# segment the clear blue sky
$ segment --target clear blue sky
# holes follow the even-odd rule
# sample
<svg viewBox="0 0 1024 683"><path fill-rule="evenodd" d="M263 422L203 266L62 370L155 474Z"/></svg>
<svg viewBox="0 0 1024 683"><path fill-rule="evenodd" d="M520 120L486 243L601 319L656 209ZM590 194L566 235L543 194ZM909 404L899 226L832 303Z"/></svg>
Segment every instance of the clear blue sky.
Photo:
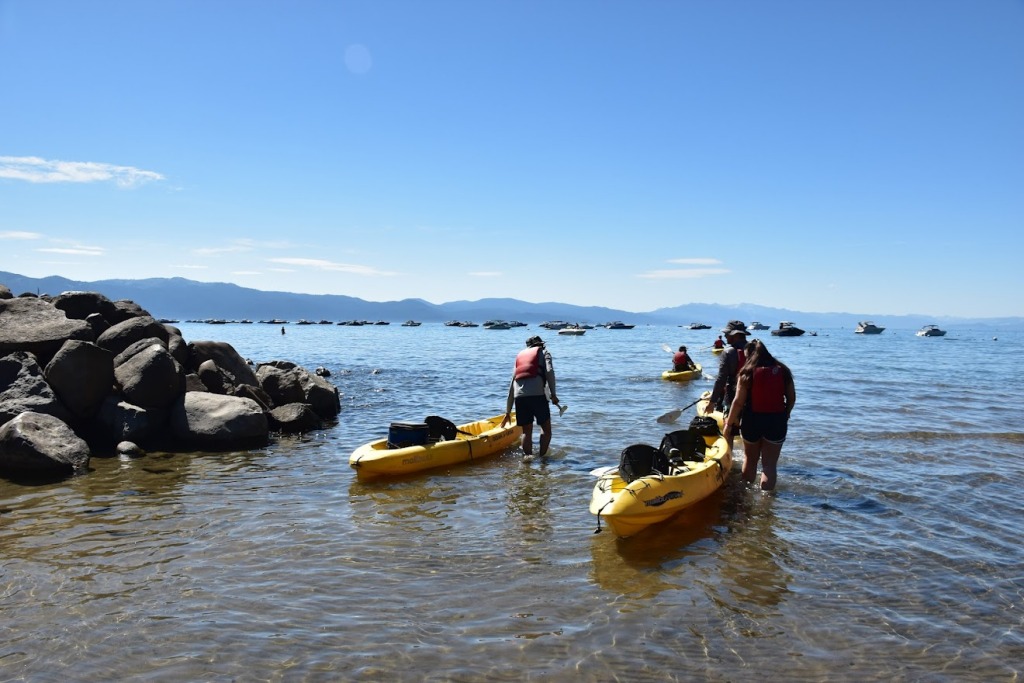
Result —
<svg viewBox="0 0 1024 683"><path fill-rule="evenodd" d="M350 295L377 302L417 297L433 302L499 297L607 306L638 312L689 303L753 303L805 311L982 316L1024 315L1024 3L1020 0L578 0L272 1L0 0L0 270L87 280L178 276L272 290Z"/></svg>

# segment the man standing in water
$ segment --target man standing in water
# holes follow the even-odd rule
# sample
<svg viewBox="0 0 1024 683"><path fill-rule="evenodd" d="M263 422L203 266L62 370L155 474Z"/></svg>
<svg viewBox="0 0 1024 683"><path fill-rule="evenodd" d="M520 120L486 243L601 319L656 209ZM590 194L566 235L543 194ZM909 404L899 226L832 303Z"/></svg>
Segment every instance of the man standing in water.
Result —
<svg viewBox="0 0 1024 683"><path fill-rule="evenodd" d="M535 419L541 430L538 454L543 457L546 453L551 439L551 416L548 401L548 394L552 404L559 406L556 390L556 383L551 354L546 350L543 340L538 336L533 336L526 340L526 348L519 352L516 358L514 372L509 387L506 410L500 426L504 427L510 421L513 404L516 412L516 420L522 429L522 448L526 458L532 458L532 439L533 423Z"/></svg>
<svg viewBox="0 0 1024 683"><path fill-rule="evenodd" d="M744 355L744 348L746 344L748 333L746 326L742 321L732 320L720 331L725 335L728 345L721 357L717 377L710 398L704 412L708 414L716 410L727 412L730 408L736 389L737 375L745 360Z"/></svg>

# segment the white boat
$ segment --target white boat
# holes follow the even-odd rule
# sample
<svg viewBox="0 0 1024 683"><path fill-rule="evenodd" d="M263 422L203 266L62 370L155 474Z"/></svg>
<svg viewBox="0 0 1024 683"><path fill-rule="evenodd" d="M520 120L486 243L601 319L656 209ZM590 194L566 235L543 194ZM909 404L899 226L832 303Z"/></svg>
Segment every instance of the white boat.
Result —
<svg viewBox="0 0 1024 683"><path fill-rule="evenodd" d="M412 320L407 320L406 322L402 323L402 326L406 326L411 327L420 326L421 324L420 322Z"/></svg>
<svg viewBox="0 0 1024 683"><path fill-rule="evenodd" d="M561 335L578 336L582 335L587 331L583 328L578 326L570 326L558 330L558 334Z"/></svg>
<svg viewBox="0 0 1024 683"><path fill-rule="evenodd" d="M945 336L946 331L942 330L936 325L924 325L916 334L916 336L925 337L934 337Z"/></svg>
<svg viewBox="0 0 1024 683"><path fill-rule="evenodd" d="M769 326L759 322L755 321L750 324L750 330L768 330Z"/></svg>
<svg viewBox="0 0 1024 683"><path fill-rule="evenodd" d="M855 333L860 334L879 334L883 332L885 328L877 326L872 322L868 321L859 322L855 330Z"/></svg>

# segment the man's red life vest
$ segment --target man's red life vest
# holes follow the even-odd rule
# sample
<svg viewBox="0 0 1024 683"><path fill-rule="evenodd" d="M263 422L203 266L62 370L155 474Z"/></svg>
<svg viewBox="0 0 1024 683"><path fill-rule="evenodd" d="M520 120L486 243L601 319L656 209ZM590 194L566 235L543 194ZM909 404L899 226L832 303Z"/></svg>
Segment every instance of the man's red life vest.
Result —
<svg viewBox="0 0 1024 683"><path fill-rule="evenodd" d="M542 347L529 347L518 352L515 362L515 379L520 380L541 375L542 351Z"/></svg>
<svg viewBox="0 0 1024 683"><path fill-rule="evenodd" d="M686 369L688 366L689 356L684 352L676 352L673 357L673 363L674 367Z"/></svg>
<svg viewBox="0 0 1024 683"><path fill-rule="evenodd" d="M779 413L785 411L785 374L781 366L755 367L751 389L751 409L756 413Z"/></svg>

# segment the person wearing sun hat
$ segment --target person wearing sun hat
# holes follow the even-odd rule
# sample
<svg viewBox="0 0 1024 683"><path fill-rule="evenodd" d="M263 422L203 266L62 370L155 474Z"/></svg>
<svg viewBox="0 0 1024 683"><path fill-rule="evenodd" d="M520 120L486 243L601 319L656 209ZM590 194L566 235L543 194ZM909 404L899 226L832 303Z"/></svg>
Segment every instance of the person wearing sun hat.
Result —
<svg viewBox="0 0 1024 683"><path fill-rule="evenodd" d="M713 390L705 409L705 413L710 413L717 409L727 413L731 405L736 389L737 375L745 360L744 355L744 348L747 341L748 331L746 325L742 321L734 320L728 322L721 332L725 337L727 345L720 358L719 368Z"/></svg>
<svg viewBox="0 0 1024 683"><path fill-rule="evenodd" d="M510 421L513 404L516 412L516 422L522 429L522 447L525 458L532 458L532 433L535 420L541 429L538 454L543 457L546 453L552 436L550 409L548 403L548 394L552 404L559 406L556 390L556 381L551 354L545 347L543 340L538 336L532 336L526 340L526 347L517 354L513 375L509 387L506 408L501 424L502 428Z"/></svg>

